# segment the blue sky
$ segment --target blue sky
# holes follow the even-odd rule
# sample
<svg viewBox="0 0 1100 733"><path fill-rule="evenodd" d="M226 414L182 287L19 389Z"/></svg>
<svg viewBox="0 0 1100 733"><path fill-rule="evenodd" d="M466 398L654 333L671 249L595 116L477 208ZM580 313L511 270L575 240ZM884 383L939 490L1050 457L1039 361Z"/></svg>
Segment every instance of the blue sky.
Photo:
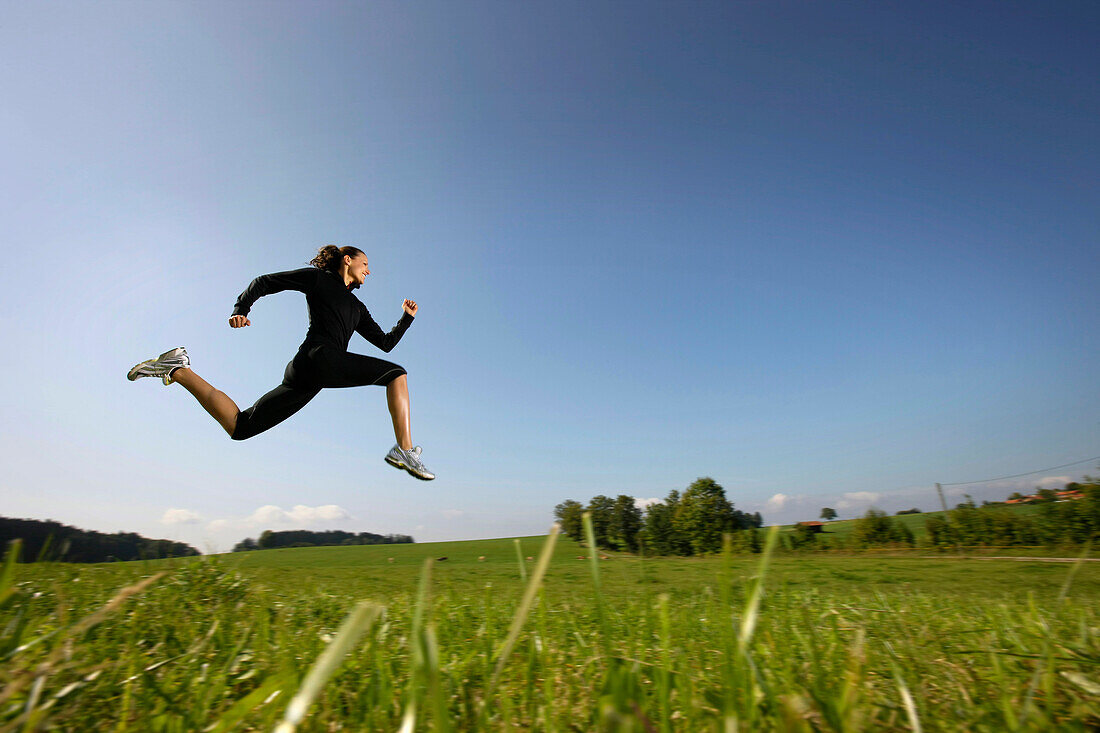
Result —
<svg viewBox="0 0 1100 733"><path fill-rule="evenodd" d="M762 512L768 522L815 518L823 505L852 517L869 507L935 509L934 485L1036 470L1100 454L1100 399L1098 395L1100 235L1100 10L1092 3L190 3L21 3L6 3L0 28L0 212L7 264L0 272L2 464L0 513L171 538L218 550L265 529L307 527L407 533L426 541L545 532L555 503L599 494L658 497L712 475L740 509ZM245 407L278 382L306 329L304 300L292 292L260 300L247 330L225 325L236 296L255 275L302 266L322 243L354 244L369 253L373 274L358 294L385 329L398 320L402 297L418 300L422 312L391 357L410 370L414 437L438 480L421 484L381 461L393 440L382 389L328 390L290 421L246 443L233 443L181 388L123 378L132 363L184 344L197 371ZM1089 463L1022 479L953 489L985 499L1098 471ZM378 353L356 336L351 350Z"/></svg>

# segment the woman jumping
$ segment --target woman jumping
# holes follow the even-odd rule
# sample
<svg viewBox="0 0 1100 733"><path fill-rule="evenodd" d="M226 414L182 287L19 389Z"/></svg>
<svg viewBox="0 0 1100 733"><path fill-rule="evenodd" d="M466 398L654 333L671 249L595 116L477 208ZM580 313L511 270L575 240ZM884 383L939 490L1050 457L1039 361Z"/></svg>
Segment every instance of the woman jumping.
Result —
<svg viewBox="0 0 1100 733"><path fill-rule="evenodd" d="M386 353L392 350L413 321L419 307L413 300L404 300L402 317L389 333L384 333L352 291L361 286L370 273L366 254L354 247L323 246L308 268L256 277L238 298L228 322L233 329L252 325L247 316L253 303L262 296L293 289L306 295L310 324L304 341L286 368L282 383L243 412L227 395L211 386L191 369L189 357L182 346L132 367L127 376L131 381L144 377L161 377L166 386L176 381L189 391L234 440L245 440L273 427L298 411L324 388L385 385L396 441L384 460L420 479L429 481L435 477L420 460L421 447L412 445L409 399L405 369L394 363L346 351L353 331Z"/></svg>

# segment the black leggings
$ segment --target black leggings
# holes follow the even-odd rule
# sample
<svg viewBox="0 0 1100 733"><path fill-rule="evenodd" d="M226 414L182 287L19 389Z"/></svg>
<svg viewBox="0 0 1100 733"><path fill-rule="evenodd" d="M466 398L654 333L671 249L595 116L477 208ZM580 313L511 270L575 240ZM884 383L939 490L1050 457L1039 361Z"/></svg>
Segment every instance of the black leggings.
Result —
<svg viewBox="0 0 1100 733"><path fill-rule="evenodd" d="M338 388L371 385L386 385L407 372L401 366L384 360L339 350L331 346L304 344L286 368L282 383L259 399L253 406L238 413L235 429L231 436L232 440L245 440L267 430L288 418L304 406L324 388Z"/></svg>

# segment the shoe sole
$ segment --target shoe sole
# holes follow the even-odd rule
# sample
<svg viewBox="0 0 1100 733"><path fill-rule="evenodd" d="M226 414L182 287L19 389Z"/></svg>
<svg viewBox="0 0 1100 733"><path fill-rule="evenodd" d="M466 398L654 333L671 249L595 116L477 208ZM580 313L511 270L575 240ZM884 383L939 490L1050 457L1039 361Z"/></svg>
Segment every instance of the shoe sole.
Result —
<svg viewBox="0 0 1100 733"><path fill-rule="evenodd" d="M174 355L183 350L183 347L177 347L165 352L156 358L143 361L131 368L127 374L128 381L135 381L139 378L148 377L154 377L163 378L162 375L150 374L141 374L139 370L147 365L153 364L167 357Z"/></svg>
<svg viewBox="0 0 1100 733"><path fill-rule="evenodd" d="M153 363L157 360L155 359L151 359L142 362L134 366L127 374L127 379L130 381L135 381L136 379L148 376L155 376L140 373L141 368Z"/></svg>
<svg viewBox="0 0 1100 733"><path fill-rule="evenodd" d="M400 470L404 470L418 480L427 481L434 480L434 475L429 478L421 476L414 472L401 462L393 459L387 455L384 460L392 466Z"/></svg>

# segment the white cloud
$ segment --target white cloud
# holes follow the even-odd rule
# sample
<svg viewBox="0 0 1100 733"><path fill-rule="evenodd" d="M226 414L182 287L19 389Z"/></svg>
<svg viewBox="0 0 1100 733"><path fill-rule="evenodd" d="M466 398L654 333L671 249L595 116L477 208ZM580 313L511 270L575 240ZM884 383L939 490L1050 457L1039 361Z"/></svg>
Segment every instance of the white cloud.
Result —
<svg viewBox="0 0 1100 733"><path fill-rule="evenodd" d="M316 507L310 507L302 505L297 505L290 511L289 515L296 521L311 523L316 522L325 522L352 519L352 515L338 505L330 504Z"/></svg>
<svg viewBox="0 0 1100 733"><path fill-rule="evenodd" d="M1070 476L1055 476L1053 477L1046 477L1041 479L1037 482L1037 486L1044 488L1052 488L1056 487L1060 489L1073 480Z"/></svg>
<svg viewBox="0 0 1100 733"><path fill-rule="evenodd" d="M654 504L660 503L662 500L659 498L641 498L635 497L634 500L635 505L638 509L643 510Z"/></svg>
<svg viewBox="0 0 1100 733"><path fill-rule="evenodd" d="M165 512L160 521L164 524L172 525L177 524L196 524L202 519L198 513L184 509L170 508Z"/></svg>
<svg viewBox="0 0 1100 733"><path fill-rule="evenodd" d="M463 516L467 513L465 511L456 509L447 509L442 511L443 516L447 518L458 518Z"/></svg>
<svg viewBox="0 0 1100 733"><path fill-rule="evenodd" d="M344 509L336 505L331 504L314 507L303 505L296 505L289 512L276 505L265 505L254 511L245 521L249 526L256 526L278 524L312 524L352 519L351 515Z"/></svg>
<svg viewBox="0 0 1100 733"><path fill-rule="evenodd" d="M837 507L841 509L848 509L871 504L882 498L882 494L877 492L859 491L861 492L849 492L844 494L842 499L837 503Z"/></svg>
<svg viewBox="0 0 1100 733"><path fill-rule="evenodd" d="M770 497L765 504L765 511L781 511L790 498L790 497L782 493L777 493Z"/></svg>
<svg viewBox="0 0 1100 733"><path fill-rule="evenodd" d="M275 505L265 505L256 510L245 520L247 524L252 524L259 525L264 524L281 523L289 521L289 515L281 508Z"/></svg>

